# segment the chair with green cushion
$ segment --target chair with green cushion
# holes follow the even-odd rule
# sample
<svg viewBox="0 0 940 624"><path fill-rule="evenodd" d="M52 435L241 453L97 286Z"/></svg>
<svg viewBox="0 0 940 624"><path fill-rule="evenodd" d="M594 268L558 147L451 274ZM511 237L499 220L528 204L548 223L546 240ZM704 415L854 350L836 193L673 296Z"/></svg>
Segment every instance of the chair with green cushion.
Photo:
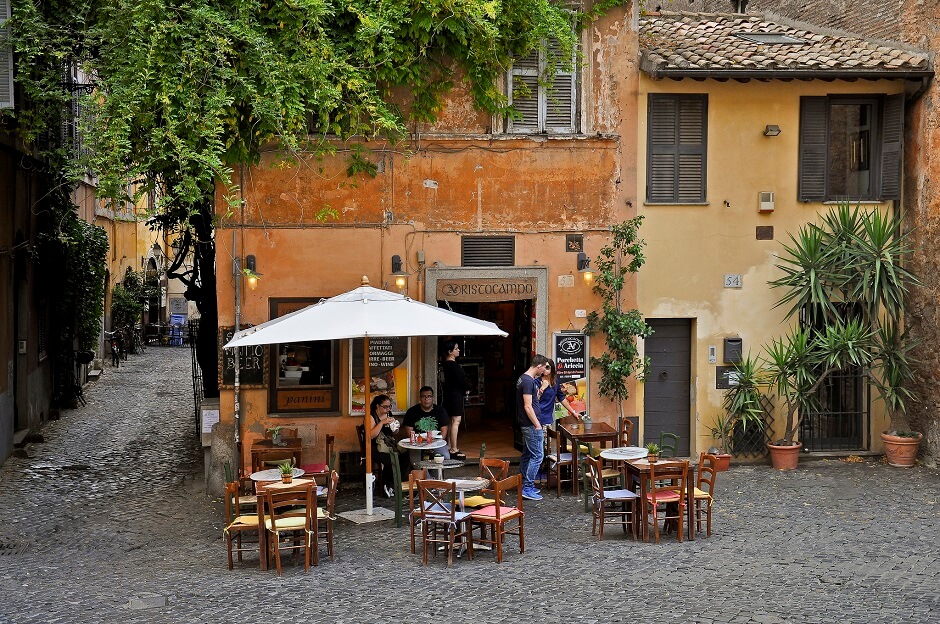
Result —
<svg viewBox="0 0 940 624"><path fill-rule="evenodd" d="M675 434L667 432L661 432L659 442L660 452L659 454L660 458L666 458L675 457L679 442L679 436Z"/></svg>

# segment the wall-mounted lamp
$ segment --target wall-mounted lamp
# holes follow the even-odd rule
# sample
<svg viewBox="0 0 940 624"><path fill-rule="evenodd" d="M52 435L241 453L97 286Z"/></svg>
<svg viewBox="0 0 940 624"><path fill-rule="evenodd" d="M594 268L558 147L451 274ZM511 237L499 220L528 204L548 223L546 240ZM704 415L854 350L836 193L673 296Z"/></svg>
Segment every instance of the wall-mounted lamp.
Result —
<svg viewBox="0 0 940 624"><path fill-rule="evenodd" d="M771 137L777 136L781 134L781 130L779 126L774 124L769 124L765 126L764 136Z"/></svg>
<svg viewBox="0 0 940 624"><path fill-rule="evenodd" d="M402 289L406 286L407 282L408 273L403 270L403 265L401 257L397 254L392 256L391 260L392 272L391 274L394 278L396 287Z"/></svg>
<svg viewBox="0 0 940 624"><path fill-rule="evenodd" d="M593 280L593 272L590 266L590 258L583 252L579 252L577 258L577 269L582 275L584 281L589 282Z"/></svg>
<svg viewBox="0 0 940 624"><path fill-rule="evenodd" d="M261 274L256 271L256 259L254 255L247 255L245 258L245 265L243 272L247 279L247 283L250 289L255 290L257 286L259 278Z"/></svg>

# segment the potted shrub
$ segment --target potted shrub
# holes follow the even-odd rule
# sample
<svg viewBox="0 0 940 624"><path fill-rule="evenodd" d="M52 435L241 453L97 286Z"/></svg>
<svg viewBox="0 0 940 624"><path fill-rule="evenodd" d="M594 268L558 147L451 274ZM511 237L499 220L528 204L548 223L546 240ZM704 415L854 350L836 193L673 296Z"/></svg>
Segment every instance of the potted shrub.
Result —
<svg viewBox="0 0 940 624"><path fill-rule="evenodd" d="M888 464L897 467L912 467L915 463L920 444L923 437L922 433L910 430L906 414L907 401L915 399L906 385L913 377L912 364L909 352L915 345L899 328L896 322L883 324L879 332L879 344L887 347L877 360L878 366L873 368L870 376L884 403L890 422L890 429L881 433Z"/></svg>
<svg viewBox="0 0 940 624"><path fill-rule="evenodd" d="M654 463L658 461L659 451L660 453L660 446L656 443L650 443L645 446L648 452L647 458L650 463Z"/></svg>
<svg viewBox="0 0 940 624"><path fill-rule="evenodd" d="M785 446L791 454L802 445L794 440L802 418L808 411L818 409L817 390L830 375L844 368L853 367L861 370L882 399L891 425L883 438L905 437L909 447L918 444L923 436L904 427L905 401L913 398L906 385L912 378L909 353L915 343L900 329L905 312L906 293L909 287L920 283L917 277L906 268L903 261L909 252L908 237L899 214L889 216L877 210L863 211L844 202L823 216L820 225L809 224L802 227L781 256L783 276L769 284L787 290L777 305L789 304L788 318L800 319L800 326L765 348L771 384L785 403L786 421L783 438L771 447L772 458L776 447Z"/></svg>
<svg viewBox="0 0 940 624"><path fill-rule="evenodd" d="M715 424L711 429L713 437L719 440L720 448L709 449L710 453L714 452L717 459L716 470L721 471L727 470L730 464L732 445L732 437L737 426L743 431L749 426L763 429L765 425L764 419L763 394L760 389L765 383L766 374L760 360L749 355L735 366L735 374L732 387L725 391L723 402L724 413L717 415Z"/></svg>
<svg viewBox="0 0 940 624"><path fill-rule="evenodd" d="M266 429L271 435L272 446L282 446L281 434L282 426L277 426Z"/></svg>
<svg viewBox="0 0 940 624"><path fill-rule="evenodd" d="M415 424L415 430L420 433L425 433L437 431L438 423L435 417L425 416L417 420Z"/></svg>
<svg viewBox="0 0 940 624"><path fill-rule="evenodd" d="M293 467L290 462L284 462L278 465L278 469L280 470L282 482L288 484L292 482L293 474Z"/></svg>

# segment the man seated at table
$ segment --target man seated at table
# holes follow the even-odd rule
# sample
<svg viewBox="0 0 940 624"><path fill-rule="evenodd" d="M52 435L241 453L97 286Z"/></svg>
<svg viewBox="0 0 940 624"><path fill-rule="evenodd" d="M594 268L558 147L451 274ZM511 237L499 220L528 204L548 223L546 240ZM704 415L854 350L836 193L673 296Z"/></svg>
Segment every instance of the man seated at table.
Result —
<svg viewBox="0 0 940 624"><path fill-rule="evenodd" d="M404 432L409 436L414 432L416 423L423 417L431 417L435 419L443 439L447 440L447 433L450 422L450 417L444 408L434 403L434 390L429 386L424 386L419 391L419 403L409 408L404 415ZM420 458L420 450L410 450L410 457L412 465L416 465ZM449 459L450 455L446 444L433 452L443 455L445 459Z"/></svg>

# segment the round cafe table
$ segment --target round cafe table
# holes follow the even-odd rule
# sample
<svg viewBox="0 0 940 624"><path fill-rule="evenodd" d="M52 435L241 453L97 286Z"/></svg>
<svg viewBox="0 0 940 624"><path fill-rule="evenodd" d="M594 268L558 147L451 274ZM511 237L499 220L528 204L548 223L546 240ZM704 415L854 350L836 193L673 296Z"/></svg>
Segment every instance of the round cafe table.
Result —
<svg viewBox="0 0 940 624"><path fill-rule="evenodd" d="M443 470L461 467L465 466L465 462L461 460L451 459L446 459L441 463L431 460L424 460L417 463L419 468L437 471L437 480L443 480Z"/></svg>
<svg viewBox="0 0 940 624"><path fill-rule="evenodd" d="M431 450L443 447L448 443L444 440L439 438L432 439L430 443L426 442L426 437L421 437L417 443L412 443L410 438L405 438L398 441L398 444L401 448L413 450Z"/></svg>
<svg viewBox="0 0 940 624"><path fill-rule="evenodd" d="M281 473L279 468L273 468L255 472L250 474L250 478L254 481L281 481ZM301 476L304 474L304 470L299 468L293 468L292 473L292 477L296 478Z"/></svg>
<svg viewBox="0 0 940 624"><path fill-rule="evenodd" d="M635 447L629 446L627 447L620 447L605 449L601 451L600 456L605 459L619 461L627 461L645 458L648 454L648 450L643 447Z"/></svg>

